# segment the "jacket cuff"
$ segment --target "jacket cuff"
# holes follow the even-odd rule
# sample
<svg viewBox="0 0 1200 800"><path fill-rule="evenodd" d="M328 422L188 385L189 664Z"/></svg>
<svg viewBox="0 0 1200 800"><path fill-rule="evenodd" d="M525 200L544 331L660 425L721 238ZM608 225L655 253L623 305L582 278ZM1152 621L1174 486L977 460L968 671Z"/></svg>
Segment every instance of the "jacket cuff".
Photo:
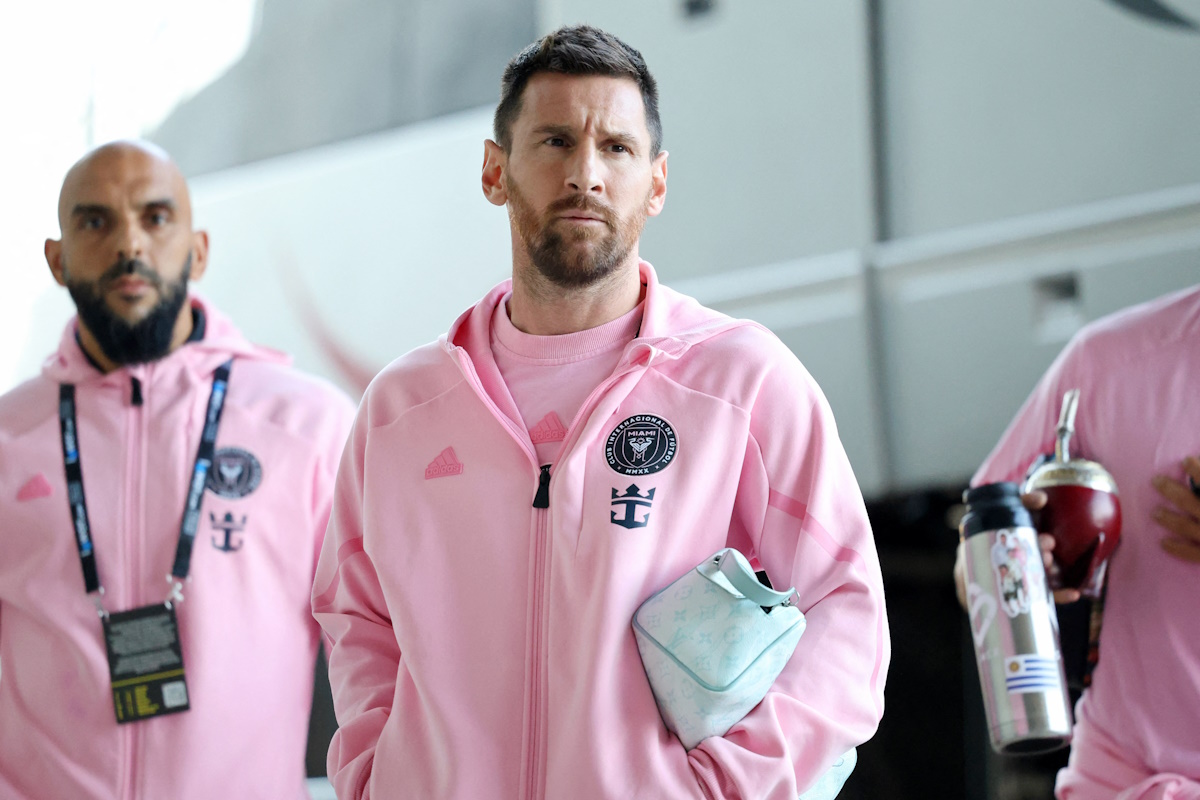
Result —
<svg viewBox="0 0 1200 800"><path fill-rule="evenodd" d="M743 800L739 790L708 752L698 747L689 752L689 758L694 773L707 800Z"/></svg>

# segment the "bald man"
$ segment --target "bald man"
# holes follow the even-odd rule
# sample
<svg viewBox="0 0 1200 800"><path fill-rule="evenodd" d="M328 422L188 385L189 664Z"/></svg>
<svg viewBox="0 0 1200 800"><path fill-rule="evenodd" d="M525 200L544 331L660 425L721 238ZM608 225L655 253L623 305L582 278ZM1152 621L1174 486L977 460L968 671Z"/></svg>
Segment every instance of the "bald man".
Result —
<svg viewBox="0 0 1200 800"><path fill-rule="evenodd" d="M171 798L306 798L304 760L317 631L309 610L310 586L330 507L333 478L353 412L349 399L331 386L293 370L282 354L248 343L228 319L187 290L208 266L208 234L193 229L187 182L166 153L142 142L116 142L89 153L66 174L59 203L60 238L46 241L45 256L54 279L69 292L78 310L40 375L0 398L0 798Z"/></svg>

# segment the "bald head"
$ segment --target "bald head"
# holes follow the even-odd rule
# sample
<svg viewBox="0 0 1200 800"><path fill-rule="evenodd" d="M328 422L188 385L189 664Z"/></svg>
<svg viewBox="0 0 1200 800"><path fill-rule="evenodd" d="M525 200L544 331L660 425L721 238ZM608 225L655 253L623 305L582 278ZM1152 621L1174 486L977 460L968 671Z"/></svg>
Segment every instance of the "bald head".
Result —
<svg viewBox="0 0 1200 800"><path fill-rule="evenodd" d="M60 191L58 211L60 230L66 233L69 220L77 205L88 200L90 194L108 184L133 180L151 183L161 191L168 190L168 195L173 204L186 215L189 226L191 219L190 195L183 174L167 152L153 143L137 140L121 140L102 145L87 153L67 171Z"/></svg>
<svg viewBox="0 0 1200 800"><path fill-rule="evenodd" d="M61 188L58 210L61 240L46 240L45 254L55 281L69 289L80 313L81 338L86 348L102 328L123 332L167 315L170 350L190 331L191 313L185 302L188 281L201 277L207 265L208 235L193 230L191 202L185 177L168 154L156 145L139 141L116 141L90 151L68 170ZM101 348L107 356L120 355L115 345ZM145 352L156 354L160 348L156 345L136 354L141 361ZM88 348L97 362L108 365ZM112 363L128 363L114 357Z"/></svg>

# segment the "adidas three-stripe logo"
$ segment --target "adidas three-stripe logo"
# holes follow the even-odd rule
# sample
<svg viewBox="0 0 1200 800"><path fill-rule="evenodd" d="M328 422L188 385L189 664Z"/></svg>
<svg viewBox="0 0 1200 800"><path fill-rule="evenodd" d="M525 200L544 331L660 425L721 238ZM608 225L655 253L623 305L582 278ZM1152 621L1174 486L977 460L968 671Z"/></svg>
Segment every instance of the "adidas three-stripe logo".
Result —
<svg viewBox="0 0 1200 800"><path fill-rule="evenodd" d="M464 468L462 463L458 460L452 447L447 447L425 468L425 479L431 479L462 474Z"/></svg>
<svg viewBox="0 0 1200 800"><path fill-rule="evenodd" d="M560 441L565 439L566 430L557 414L552 410L544 416L541 421L530 430L531 441L535 444Z"/></svg>

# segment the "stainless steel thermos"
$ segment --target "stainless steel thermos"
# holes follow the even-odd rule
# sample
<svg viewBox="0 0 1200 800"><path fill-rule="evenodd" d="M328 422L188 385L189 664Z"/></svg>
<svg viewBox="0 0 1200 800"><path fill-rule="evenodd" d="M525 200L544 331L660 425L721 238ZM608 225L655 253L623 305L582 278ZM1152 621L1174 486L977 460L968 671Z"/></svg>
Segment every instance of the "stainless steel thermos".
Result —
<svg viewBox="0 0 1200 800"><path fill-rule="evenodd" d="M1057 617L1030 512L1021 503L1018 486L1013 483L992 483L968 489L963 495L967 508L959 529L964 546L967 606L991 742L996 751L1003 754L1029 754L1049 751L1070 744L1072 717L1060 647Z"/></svg>

